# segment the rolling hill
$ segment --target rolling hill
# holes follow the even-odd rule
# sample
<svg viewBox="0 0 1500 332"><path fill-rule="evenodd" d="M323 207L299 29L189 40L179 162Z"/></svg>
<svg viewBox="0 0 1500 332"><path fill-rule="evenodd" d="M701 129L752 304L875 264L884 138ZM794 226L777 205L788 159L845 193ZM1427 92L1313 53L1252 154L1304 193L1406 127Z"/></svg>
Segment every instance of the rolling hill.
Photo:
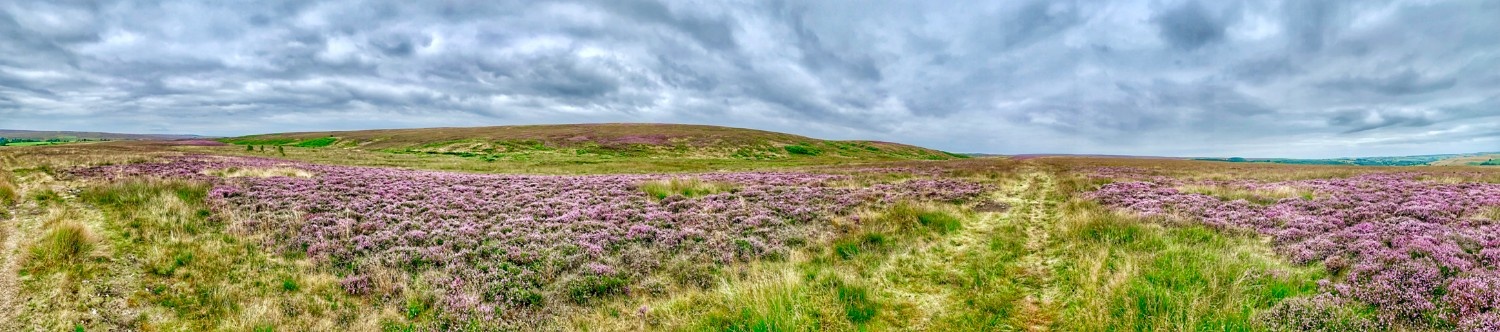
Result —
<svg viewBox="0 0 1500 332"><path fill-rule="evenodd" d="M1476 165L1492 165L1485 163L1500 157L1500 153L1492 152L1478 152L1480 153L1444 154L1404 156L1344 158L1310 159L1276 158L1194 158L1195 160L1237 162L1293 164L1314 165L1345 165L1368 166L1441 166Z"/></svg>
<svg viewBox="0 0 1500 332"><path fill-rule="evenodd" d="M915 146L877 141L846 141L824 140L790 134L748 129L703 125L611 123L607 124L578 124L402 129L265 134L222 139L226 143L245 145L354 149L395 153L440 154L487 159L511 159L535 155L591 156L755 160L777 160L818 157L822 158L891 160L927 159L932 160L958 159L963 156Z"/></svg>
<svg viewBox="0 0 1500 332"><path fill-rule="evenodd" d="M16 130L0 129L0 137L15 139L37 139L41 140L52 139L66 139L77 140L81 139L96 140L166 140L189 139L205 138L204 136L190 135L146 134L132 134L97 132L59 131L46 131Z"/></svg>

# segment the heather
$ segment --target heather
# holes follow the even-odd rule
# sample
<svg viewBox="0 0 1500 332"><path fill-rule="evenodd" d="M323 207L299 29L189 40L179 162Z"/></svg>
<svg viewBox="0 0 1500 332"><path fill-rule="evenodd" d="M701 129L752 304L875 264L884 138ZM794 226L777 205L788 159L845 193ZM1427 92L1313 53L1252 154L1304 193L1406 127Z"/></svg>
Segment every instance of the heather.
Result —
<svg viewBox="0 0 1500 332"><path fill-rule="evenodd" d="M512 326L540 323L547 313L613 296L648 294L678 285L704 285L718 267L739 262L784 257L803 244L825 236L828 218L848 214L860 207L888 205L906 201L959 201L980 194L985 187L968 181L943 179L910 179L862 187L836 186L841 175L776 172L710 173L692 175L693 181L718 184L727 190L650 194L640 188L655 183L682 183L682 176L628 175L570 176L488 175L301 164L265 159L186 157L158 163L142 163L79 169L72 176L104 178L152 177L201 180L216 183L207 194L209 203L233 219L232 228L269 236L265 244L277 250L302 254L337 273L346 293L364 296L405 296L403 288L417 279L430 286L431 303L443 320ZM283 170L270 176L231 176L253 170ZM956 227L950 217L934 221L944 228ZM312 176L273 176L300 170ZM922 220L944 217L918 216Z"/></svg>
<svg viewBox="0 0 1500 332"><path fill-rule="evenodd" d="M1500 305L1500 286L1493 267L1500 263L1500 225L1491 212L1500 204L1500 184L1471 181L1424 181L1433 174L1408 172L1360 174L1345 178L1274 181L1238 180L1186 180L1123 169L1102 169L1100 177L1122 178L1102 186L1090 195L1103 204L1169 220L1185 220L1228 231L1248 231L1265 235L1279 254L1297 264L1320 264L1331 276L1321 282L1320 290L1332 297L1315 301L1350 301L1373 307L1381 324L1442 327L1488 326ZM1235 192L1307 193L1255 198L1204 194L1201 190L1182 190L1186 188L1229 187ZM1482 178L1483 174L1448 174L1452 177ZM1325 303L1300 307L1330 307Z"/></svg>
<svg viewBox="0 0 1500 332"><path fill-rule="evenodd" d="M739 163L729 171L666 173L639 158L539 167L534 173L611 172L591 175L481 174L483 160L449 164L445 156L395 160L341 148L285 147L288 159L201 155L205 152L280 157L280 152L139 142L34 147L0 150L0 163L16 191L1 228L13 274L0 276L0 328L20 330L756 330L1271 330L1493 329L1499 276L1486 271L1485 240L1460 230L1489 225L1500 207L1457 193L1414 204L1411 199L1355 216L1342 206L1316 210L1296 202L1333 202L1353 206L1465 187L1488 193L1495 173L1470 168L1383 169L1089 158L971 159L788 166L779 162ZM1475 241L1457 241L1457 250L1357 256L1346 238L1330 239L1334 246L1307 241L1320 235L1353 232L1330 226L1293 235L1288 218L1331 222L1393 214L1419 220L1452 215L1444 226ZM1368 242L1388 246L1421 241L1380 234L1428 234L1433 227L1376 226ZM496 163L505 172L534 172L517 164ZM302 162L314 154L341 165ZM1440 264L1474 258L1468 269ZM1425 207L1470 203L1463 211ZM1423 301L1431 305L1404 312L1394 309ZM1430 236L1436 249L1455 236ZM1342 213L1338 220L1324 220L1320 213ZM650 161L668 165L682 160L665 158Z"/></svg>

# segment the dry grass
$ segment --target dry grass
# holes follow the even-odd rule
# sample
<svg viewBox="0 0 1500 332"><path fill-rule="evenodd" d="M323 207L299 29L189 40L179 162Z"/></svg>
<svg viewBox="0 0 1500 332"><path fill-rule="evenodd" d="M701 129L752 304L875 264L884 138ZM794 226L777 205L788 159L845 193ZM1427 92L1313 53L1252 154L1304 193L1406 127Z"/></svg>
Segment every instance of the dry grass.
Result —
<svg viewBox="0 0 1500 332"><path fill-rule="evenodd" d="M1476 213L1475 217L1493 222L1500 222L1500 206L1492 206L1483 208L1477 213Z"/></svg>
<svg viewBox="0 0 1500 332"><path fill-rule="evenodd" d="M300 177L305 178L314 176L312 172L300 169L289 167L272 167L268 168L232 168L206 171L207 174L228 178L245 177L267 178L270 177Z"/></svg>
<svg viewBox="0 0 1500 332"><path fill-rule="evenodd" d="M942 162L907 162L817 167L817 171L850 174L849 185L909 177L940 176L986 181L1001 189L984 200L1004 203L1010 208L980 212L958 205L911 203L857 213L858 218L835 218L800 250L779 259L731 265L687 283L656 275L664 289L644 298L615 298L572 310L551 328L589 330L1255 330L1254 313L1283 299L1310 292L1317 268L1290 266L1273 255L1259 238L1119 214L1082 200L1077 194L1099 183L1068 172L1106 166L1136 167L1176 178L1281 180L1351 176L1368 172L1409 171L1415 168L1369 168L1215 163L1191 161L1080 158L1046 158L1018 161L985 158ZM37 192L51 192L44 214L15 233L30 248L73 265L33 266L22 291L28 300L19 320L28 330L132 330L438 330L458 327L430 326L437 296L425 285L446 280L440 275L373 271L371 293L355 297L342 290L334 273L296 255L274 254L265 244L278 242L226 226L245 216L219 214L202 201L206 185L179 181L81 182L51 175L74 165L137 162L188 151L268 156L238 147L177 147L122 144L85 144L0 150L0 162L20 174L13 184ZM324 148L286 148L288 158L332 163L475 171L562 173L647 172L827 165L634 159L568 166L544 161L484 162L455 156L392 154L335 146ZM685 177L643 184L641 189L659 197L704 195L735 189L731 186ZM1264 190L1207 186L1183 189L1233 199L1264 201L1308 195L1294 188ZM1488 179L1500 173L1469 167L1423 169L1445 173L1432 181ZM220 176L310 176L304 169L282 168L218 170ZM863 167L934 168L917 173L852 171ZM292 227L299 219L293 215L264 224ZM1500 208L1482 211L1479 218L1500 219ZM76 197L66 188L84 188Z"/></svg>
<svg viewBox="0 0 1500 332"><path fill-rule="evenodd" d="M1226 185L1215 185L1189 184L1178 187L1178 191L1214 196L1224 200L1245 200L1253 204L1270 205L1287 198L1310 200L1315 198L1313 191L1289 186L1279 186L1268 189L1257 188L1253 189L1240 186Z"/></svg>
<svg viewBox="0 0 1500 332"><path fill-rule="evenodd" d="M16 184L13 176L8 170L0 169L0 206L5 206L13 204L20 200L20 189ZM4 217L4 214L0 214L0 217Z"/></svg>
<svg viewBox="0 0 1500 332"><path fill-rule="evenodd" d="M640 184L640 189L655 199L663 199L671 196L696 197L718 193L731 191L739 187L732 183L714 182L706 181L696 178L671 178L673 179L650 181Z"/></svg>

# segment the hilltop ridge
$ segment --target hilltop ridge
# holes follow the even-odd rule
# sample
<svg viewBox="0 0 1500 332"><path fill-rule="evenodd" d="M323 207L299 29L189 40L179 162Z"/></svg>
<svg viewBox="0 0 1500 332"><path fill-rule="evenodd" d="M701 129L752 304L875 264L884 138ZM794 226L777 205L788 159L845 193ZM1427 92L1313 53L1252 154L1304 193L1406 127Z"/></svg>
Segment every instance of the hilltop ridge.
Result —
<svg viewBox="0 0 1500 332"><path fill-rule="evenodd" d="M513 126L425 128L283 133L255 135L222 139L226 143L245 145L264 145L321 148L339 148L401 153L442 154L481 158L489 160L522 158L538 154L587 156L592 155L623 157L668 157L710 159L769 160L814 157L827 158L893 160L941 160L963 158L959 155L910 145L875 141L849 141L825 140L784 133L750 129L703 125L640 123L602 123L596 124L525 125Z"/></svg>

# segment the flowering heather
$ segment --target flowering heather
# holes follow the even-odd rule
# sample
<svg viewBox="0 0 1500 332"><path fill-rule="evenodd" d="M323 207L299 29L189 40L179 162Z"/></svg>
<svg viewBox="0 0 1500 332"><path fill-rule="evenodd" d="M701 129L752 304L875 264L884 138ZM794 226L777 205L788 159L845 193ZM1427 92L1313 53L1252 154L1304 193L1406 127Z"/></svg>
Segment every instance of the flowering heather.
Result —
<svg viewBox="0 0 1500 332"><path fill-rule="evenodd" d="M1483 212L1500 205L1500 183L1439 183L1422 181L1423 173L1375 173L1343 179L1322 179L1276 182L1236 181L1182 181L1157 177L1134 176L1135 181L1106 184L1090 195L1104 204L1148 215L1185 216L1214 227L1252 230L1271 237L1276 250L1297 263L1322 263L1335 277L1322 283L1331 295L1375 306L1385 322L1418 323L1433 318L1463 327L1482 330L1496 325L1500 310L1500 273L1493 268L1500 264L1500 221L1490 219ZM1287 197L1264 205L1178 190L1179 185L1206 185L1266 190L1289 187L1314 193L1309 197ZM1105 173L1128 176L1134 172L1109 169Z"/></svg>
<svg viewBox="0 0 1500 332"><path fill-rule="evenodd" d="M185 157L162 163L145 163L77 169L71 175L103 179L142 176L201 179L217 183L208 195L213 205L233 215L238 229L271 235L281 250L300 251L339 274L344 288L353 295L378 293L380 271L397 270L424 276L441 298L438 303L458 318L535 322L561 302L585 303L599 296L650 291L646 276L711 270L717 265L785 254L801 242L817 238L829 229L822 221L862 206L887 204L903 200L959 201L983 193L985 186L963 180L918 179L854 188L833 185L844 176L806 173L712 173L692 175L698 179L737 186L729 191L690 198L676 195L654 200L640 189L641 183L671 178L664 175L540 176L522 175L490 175L302 164L270 159ZM314 174L311 178L283 176L220 178L209 174L228 169L292 167Z"/></svg>

